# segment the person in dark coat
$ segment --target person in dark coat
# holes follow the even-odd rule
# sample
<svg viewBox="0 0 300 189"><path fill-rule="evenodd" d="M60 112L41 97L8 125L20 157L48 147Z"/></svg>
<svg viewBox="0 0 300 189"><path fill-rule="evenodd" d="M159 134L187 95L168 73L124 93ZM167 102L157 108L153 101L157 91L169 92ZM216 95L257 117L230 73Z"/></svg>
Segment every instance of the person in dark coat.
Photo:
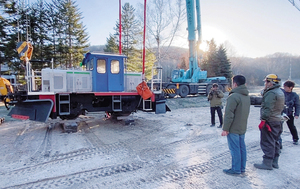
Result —
<svg viewBox="0 0 300 189"><path fill-rule="evenodd" d="M290 131L292 135L293 140L293 144L298 145L298 141L299 139L297 130L294 124L294 118L298 119L299 117L299 112L300 108L299 97L295 92L292 92L293 88L294 88L295 84L293 81L289 81L289 80L284 83L284 89L283 91L285 95L285 107L283 112L288 116L287 124Z"/></svg>

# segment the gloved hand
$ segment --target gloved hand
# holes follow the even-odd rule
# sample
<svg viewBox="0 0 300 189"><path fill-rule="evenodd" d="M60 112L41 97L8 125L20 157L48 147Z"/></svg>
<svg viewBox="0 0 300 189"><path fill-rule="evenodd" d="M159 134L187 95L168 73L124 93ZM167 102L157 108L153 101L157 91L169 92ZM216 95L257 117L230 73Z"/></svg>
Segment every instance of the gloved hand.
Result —
<svg viewBox="0 0 300 189"><path fill-rule="evenodd" d="M258 126L260 130L263 128L266 123L263 119Z"/></svg>
<svg viewBox="0 0 300 189"><path fill-rule="evenodd" d="M265 122L267 121L262 120L258 127L259 127L260 131L265 125L270 133L272 131L270 126Z"/></svg>
<svg viewBox="0 0 300 189"><path fill-rule="evenodd" d="M271 132L272 131L270 126L267 124L266 125L266 126L269 132Z"/></svg>

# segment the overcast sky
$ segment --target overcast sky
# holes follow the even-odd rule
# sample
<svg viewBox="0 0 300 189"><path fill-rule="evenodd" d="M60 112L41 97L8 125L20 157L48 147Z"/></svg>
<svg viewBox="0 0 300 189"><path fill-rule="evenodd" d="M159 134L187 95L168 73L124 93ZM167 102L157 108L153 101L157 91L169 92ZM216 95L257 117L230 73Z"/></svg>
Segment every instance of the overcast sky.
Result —
<svg viewBox="0 0 300 189"><path fill-rule="evenodd" d="M300 55L300 12L287 0L200 0L201 7L202 35L203 40L209 40L214 37L218 45L226 41L230 43L238 56L257 57L264 56L278 52L289 53L293 55ZM83 22L86 27L90 37L90 45L104 45L109 34L114 32L113 28L118 18L118 12L119 0L77 0L77 4L84 17ZM135 7L140 3L144 3L144 0L122 0L122 5L128 2ZM182 42L176 44L187 48L187 39ZM300 0L295 0L296 4L300 5Z"/></svg>

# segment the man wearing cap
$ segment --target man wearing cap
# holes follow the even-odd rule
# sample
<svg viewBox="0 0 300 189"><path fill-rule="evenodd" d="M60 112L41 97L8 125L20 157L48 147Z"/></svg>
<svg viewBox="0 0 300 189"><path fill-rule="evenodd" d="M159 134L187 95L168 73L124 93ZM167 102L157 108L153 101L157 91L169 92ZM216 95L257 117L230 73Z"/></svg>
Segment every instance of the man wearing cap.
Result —
<svg viewBox="0 0 300 189"><path fill-rule="evenodd" d="M219 87L217 83L213 83L212 87L208 95L208 101L210 101L210 105L211 121L211 127L214 127L215 125L215 112L216 110L219 118L220 125L218 127L218 128L222 128L223 121L222 110L222 99L224 96L223 92L217 87Z"/></svg>
<svg viewBox="0 0 300 189"><path fill-rule="evenodd" d="M277 75L273 74L268 74L265 79L265 87L262 94L263 96L261 107L260 114L261 123L259 124L259 128L261 132L260 143L261 148L264 154L263 156L263 160L262 164L254 164L255 168L262 169L271 170L274 168L279 168L278 164L278 160L280 152L280 145L278 140L282 131L282 127L281 114L284 108L285 98L284 94L280 88L279 82L280 80Z"/></svg>

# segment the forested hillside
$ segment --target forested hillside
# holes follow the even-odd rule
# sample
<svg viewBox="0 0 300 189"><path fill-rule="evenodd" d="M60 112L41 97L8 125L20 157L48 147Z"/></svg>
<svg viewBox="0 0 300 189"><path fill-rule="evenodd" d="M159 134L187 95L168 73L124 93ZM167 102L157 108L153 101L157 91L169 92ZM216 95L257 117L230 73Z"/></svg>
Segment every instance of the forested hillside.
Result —
<svg viewBox="0 0 300 189"><path fill-rule="evenodd" d="M256 58L238 57L230 57L232 68L233 74L241 74L245 75L248 80L248 84L253 85L263 85L263 80L266 75L272 73L276 74L283 80L291 79L296 80L300 79L300 75L299 71L300 67L300 56L294 56L289 54L283 53L277 53L263 57Z"/></svg>
<svg viewBox="0 0 300 189"><path fill-rule="evenodd" d="M263 57L256 58L240 57L229 57L231 64L232 71L233 75L239 74L243 74L248 80L248 85L263 85L263 80L266 75L270 73L276 74L285 81L291 77L292 80L296 80L300 79L300 72L297 70L300 70L300 56L294 56L290 54L284 53L277 53ZM181 66L183 61L188 61L188 49L184 48L176 47L164 47L162 51L161 60L160 64L162 65L163 69L163 81L169 81L171 75L171 71ZM98 51L104 47L102 46L91 46L89 50L92 51Z"/></svg>

